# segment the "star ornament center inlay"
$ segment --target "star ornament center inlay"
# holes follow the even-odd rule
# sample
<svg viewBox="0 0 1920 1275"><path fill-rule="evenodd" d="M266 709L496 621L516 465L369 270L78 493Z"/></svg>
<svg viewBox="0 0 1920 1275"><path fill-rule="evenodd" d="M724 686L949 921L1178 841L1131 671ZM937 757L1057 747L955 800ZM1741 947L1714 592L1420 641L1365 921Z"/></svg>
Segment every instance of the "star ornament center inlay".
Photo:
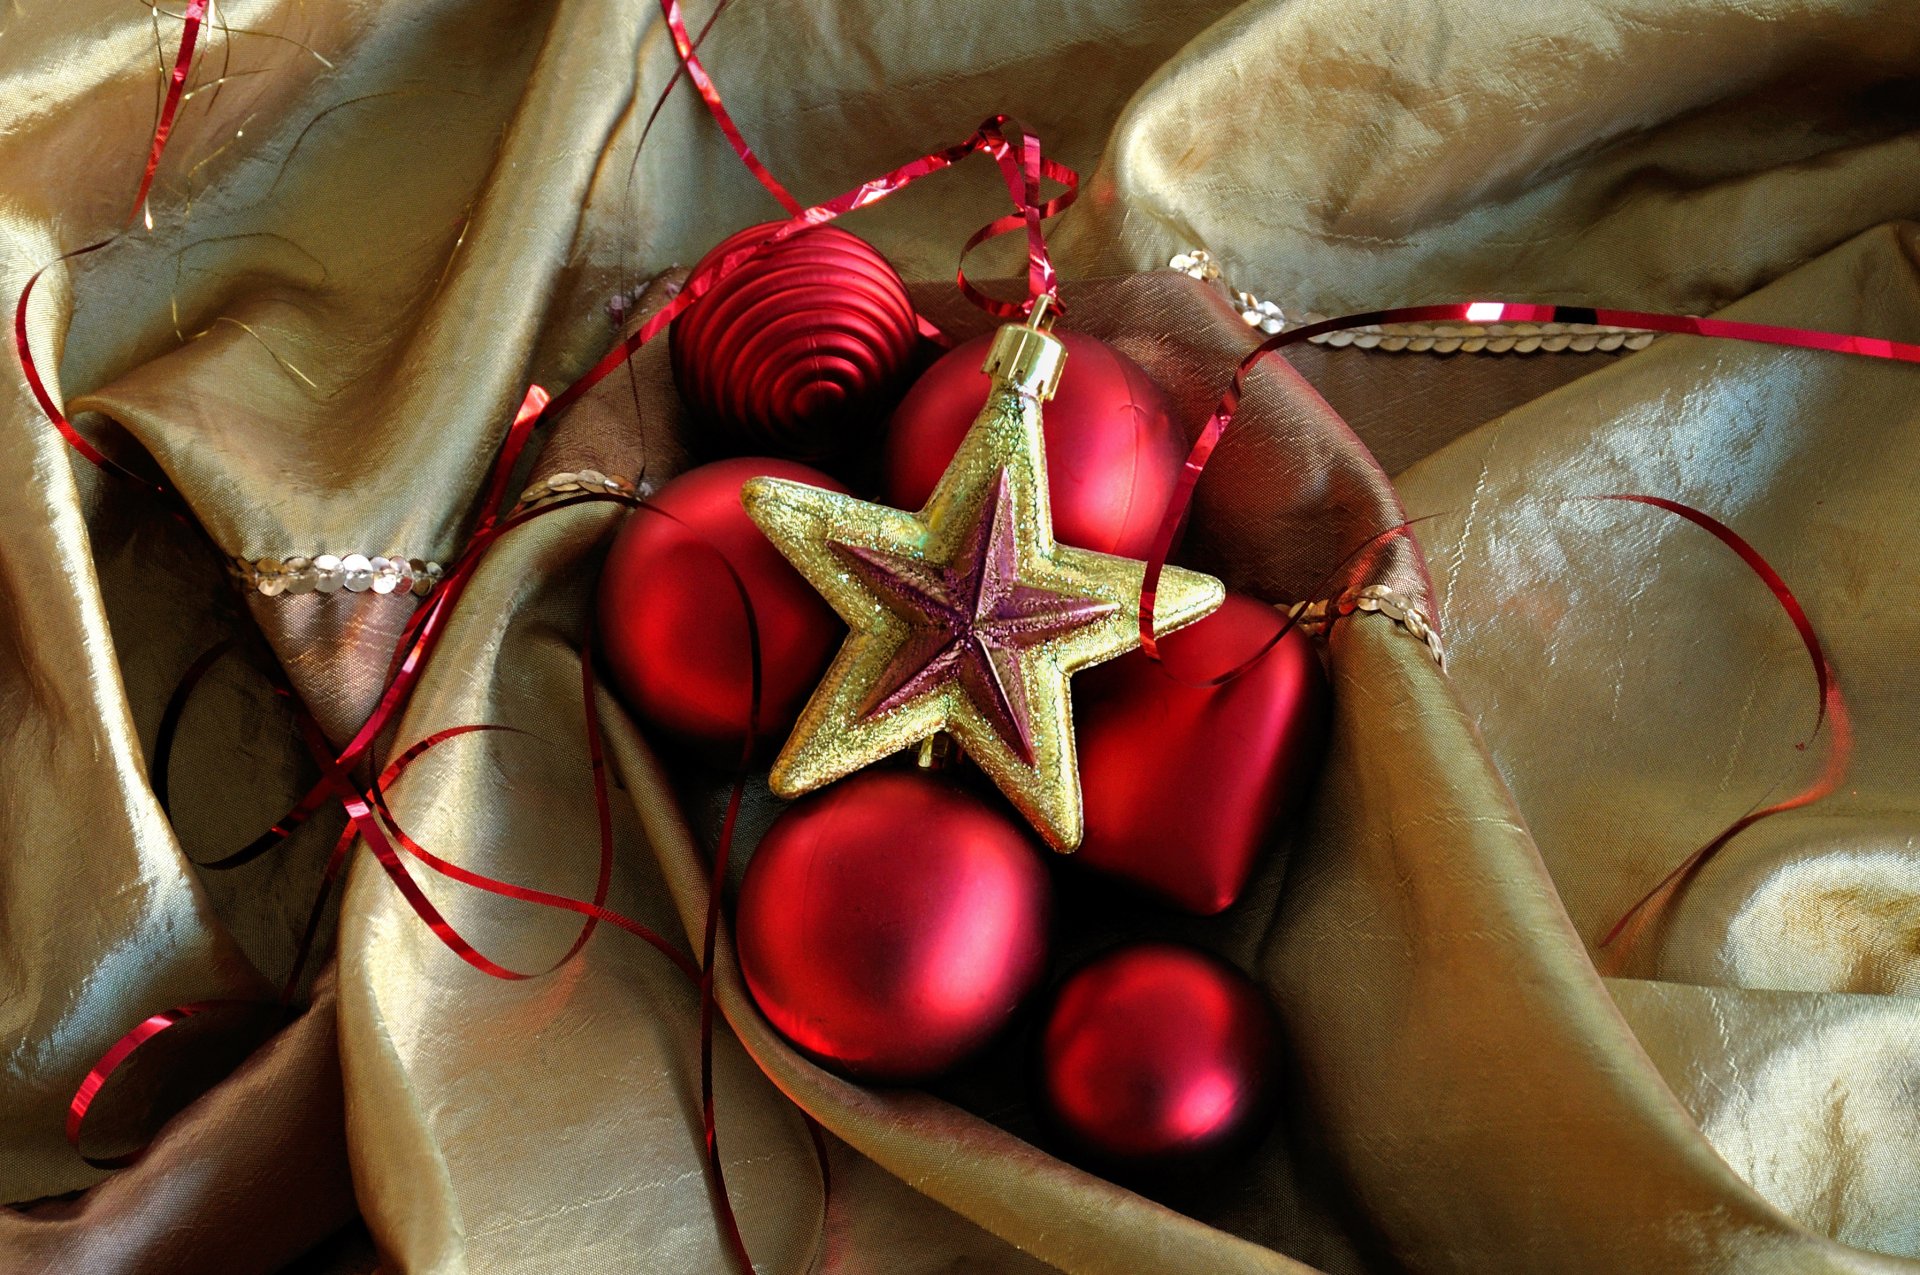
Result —
<svg viewBox="0 0 1920 1275"><path fill-rule="evenodd" d="M1137 647L1137 614L1145 563L1056 544L1052 530L1039 406L1056 384L1065 349L1033 325L1002 328L985 368L994 379L987 401L922 511L906 512L791 481L762 478L747 483L742 498L753 520L845 620L851 631L774 764L769 786L779 796L799 796L945 731L993 779L1050 844L1063 851L1077 848L1083 832L1068 681L1072 673ZM1155 622L1162 633L1208 615L1224 598L1217 579L1168 565L1157 592Z"/></svg>

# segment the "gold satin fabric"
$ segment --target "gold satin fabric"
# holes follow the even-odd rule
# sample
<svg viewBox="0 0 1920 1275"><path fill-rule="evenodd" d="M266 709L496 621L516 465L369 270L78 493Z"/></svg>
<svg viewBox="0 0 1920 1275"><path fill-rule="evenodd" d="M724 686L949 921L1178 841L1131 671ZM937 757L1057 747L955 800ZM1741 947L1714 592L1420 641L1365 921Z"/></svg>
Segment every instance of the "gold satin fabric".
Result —
<svg viewBox="0 0 1920 1275"><path fill-rule="evenodd" d="M716 1102L732 1199L763 1272L1886 1272L1920 1268L1915 765L1914 368L1670 337L1639 355L1436 356L1311 349L1257 372L1247 412L1201 487L1188 558L1276 601L1311 593L1358 540L1407 513L1434 516L1363 567L1430 606L1447 639L1448 671L1378 615L1335 626L1333 745L1309 814L1226 917L1190 922L1063 880L1062 958L1126 935L1173 933L1220 948L1272 991L1289 1040L1284 1121L1250 1161L1204 1190L1153 1202L1038 1150L1014 1041L932 1092L860 1089L799 1060L758 1019L721 938ZM142 228L43 279L30 324L36 353L90 433L169 474L206 538L67 451L16 380L0 414L0 935L5 937L0 1192L33 1207L0 1213L0 1271L273 1270L358 1212L371 1239L337 1241L308 1268L418 1273L724 1270L700 1153L696 996L653 950L608 931L557 974L508 984L471 971L429 935L361 852L311 1010L165 1129L148 1160L82 1197L46 1200L100 1181L61 1140L66 1098L101 1050L148 1013L195 998L267 998L286 972L338 815L235 873L194 867L247 841L312 778L257 663L274 658L336 739L365 715L408 601L351 594L237 600L219 559L357 552L449 559L526 382L565 385L615 339L607 303L773 209L683 86L643 130L674 65L657 9L643 0L389 5L267 0L220 7ZM1022 8L734 2L702 50L744 132L804 199L824 198L1009 110L1088 180L1054 234L1071 318L1143 360L1196 428L1253 338L1220 292L1168 274L1112 279L1204 246L1242 288L1315 311L1492 295L1691 309L1920 340L1911 215L1920 203L1920 17L1895 0L1626 0L1498 5L1040 3ZM396 815L422 843L485 873L585 896L596 838L578 684L595 574L617 512L597 505L549 515L504 540L471 588L399 735L494 721L527 731L446 744L396 787ZM0 15L0 268L10 301L33 268L113 229L136 182L175 20L100 0L65 0ZM1689 849L1817 768L1811 669L1766 589L1702 531L1648 509L1573 499L1623 489L1680 498L1728 520L1782 570L1829 644L1860 740L1841 794L1743 833L1626 958L1596 947L1608 924ZM695 946L723 787L659 753L602 687L619 852L613 906ZM527 480L585 467L659 482L686 462L664 348L650 348L562 420ZM980 159L847 222L886 250L950 327L983 324L943 285L964 235L1004 209L997 179ZM142 1110L259 1038L259 1024L216 1024L140 1062L101 1100L100 1149L138 1137ZM531 971L566 949L568 919L429 879L428 893L495 960ZM253 623L266 639L218 665L182 720L166 818L150 780L161 708L195 653ZM752 792L734 876L778 803ZM802 1109L826 1129L833 1187L824 1197Z"/></svg>

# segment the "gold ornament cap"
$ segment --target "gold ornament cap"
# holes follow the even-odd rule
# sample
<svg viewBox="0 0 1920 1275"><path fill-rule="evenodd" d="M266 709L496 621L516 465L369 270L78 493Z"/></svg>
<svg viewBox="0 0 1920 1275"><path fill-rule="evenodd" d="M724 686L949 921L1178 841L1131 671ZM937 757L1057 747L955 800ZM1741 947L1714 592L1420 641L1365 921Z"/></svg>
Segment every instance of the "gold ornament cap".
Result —
<svg viewBox="0 0 1920 1275"><path fill-rule="evenodd" d="M1055 394L1066 357L1065 345L1051 334L1052 318L1049 298L1043 295L1036 300L1025 323L1004 325L997 332L981 370L991 378L1041 402L1049 401Z"/></svg>

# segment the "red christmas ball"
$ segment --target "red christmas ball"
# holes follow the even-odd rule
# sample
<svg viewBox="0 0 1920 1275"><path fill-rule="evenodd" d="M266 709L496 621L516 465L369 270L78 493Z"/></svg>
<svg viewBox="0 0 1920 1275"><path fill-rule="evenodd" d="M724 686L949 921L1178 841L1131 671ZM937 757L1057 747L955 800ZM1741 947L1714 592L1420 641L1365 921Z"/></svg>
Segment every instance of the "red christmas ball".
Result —
<svg viewBox="0 0 1920 1275"><path fill-rule="evenodd" d="M1056 332L1068 353L1056 395L1044 408L1043 427L1056 541L1069 546L1138 558L1148 554L1189 448L1165 394L1138 364L1105 341L1063 329ZM986 399L990 379L980 370L993 337L990 333L959 345L936 361L914 384L895 411L887 431L884 462L885 503L915 511L924 505Z"/></svg>
<svg viewBox="0 0 1920 1275"><path fill-rule="evenodd" d="M1209 1167L1258 1138L1274 1109L1280 1053L1277 1022L1266 996L1245 974L1215 956L1183 945L1154 942L1127 946L1095 960L1064 981L1046 1018L1040 1038L1038 1080L1043 1116L1078 1157L1119 1176L1154 1176Z"/></svg>
<svg viewBox="0 0 1920 1275"><path fill-rule="evenodd" d="M648 502L662 512L635 510L615 537L598 587L599 646L616 685L639 718L716 765L739 760L751 702L752 644L739 590L726 566L731 563L751 603L761 662L762 690L754 737L761 749L775 747L783 740L845 633L841 621L747 516L739 492L749 478L768 475L843 491L829 476L792 462L743 457L697 467L668 482Z"/></svg>
<svg viewBox="0 0 1920 1275"><path fill-rule="evenodd" d="M846 1075L871 1081L914 1082L945 1072L1002 1031L1042 974L1046 955L1051 887L1038 850L1029 833L1002 809L948 782L914 771L877 770L840 782L796 804L773 824L747 867L735 920L740 966L753 997L770 1022L803 1053Z"/></svg>
<svg viewBox="0 0 1920 1275"><path fill-rule="evenodd" d="M1299 811L1324 752L1330 690L1311 641L1296 627L1246 673L1218 687L1194 686L1235 669L1281 630L1286 618L1274 608L1244 595L1229 595L1216 613L1161 640L1164 666L1137 651L1087 672L1075 681L1076 724L1085 814L1085 836L1075 862L1131 883L1176 908L1199 915L1218 913L1239 899L1262 850Z"/></svg>
<svg viewBox="0 0 1920 1275"><path fill-rule="evenodd" d="M810 461L826 460L864 439L900 397L918 339L915 313L899 276L879 252L860 238L829 225L803 229L761 251L715 285L672 324L669 350L676 383L689 406L713 433L704 450L715 452L763 452ZM781 222L745 228L718 245L694 268L692 279L732 252L764 240Z"/></svg>

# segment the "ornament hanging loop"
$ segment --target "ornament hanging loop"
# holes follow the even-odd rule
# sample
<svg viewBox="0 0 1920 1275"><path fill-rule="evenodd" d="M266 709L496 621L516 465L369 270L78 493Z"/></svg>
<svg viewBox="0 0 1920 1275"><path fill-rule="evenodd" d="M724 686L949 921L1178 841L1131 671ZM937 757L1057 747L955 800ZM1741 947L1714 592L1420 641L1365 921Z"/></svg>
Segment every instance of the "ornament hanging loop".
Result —
<svg viewBox="0 0 1920 1275"><path fill-rule="evenodd" d="M961 760L962 754L952 736L942 730L922 741L917 750L916 761L918 769L929 771L938 771L952 768Z"/></svg>

